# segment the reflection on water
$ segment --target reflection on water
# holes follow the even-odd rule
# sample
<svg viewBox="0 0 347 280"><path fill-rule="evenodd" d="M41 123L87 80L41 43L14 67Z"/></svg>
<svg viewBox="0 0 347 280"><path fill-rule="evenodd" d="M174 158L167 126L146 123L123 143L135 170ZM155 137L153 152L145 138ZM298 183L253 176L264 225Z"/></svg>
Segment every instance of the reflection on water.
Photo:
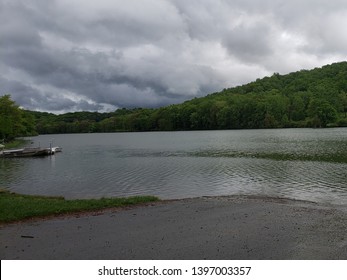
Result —
<svg viewBox="0 0 347 280"><path fill-rule="evenodd" d="M33 139L36 143L54 143L64 148L63 153L43 158L21 159L0 159L0 187L23 193L49 195L60 195L70 198L87 198L109 196L123 196L149 194L165 198L180 198L210 195L249 194L268 195L327 202L344 205L347 201L347 129L283 129L279 130L204 131L194 132L119 133L112 134L43 135Z"/></svg>

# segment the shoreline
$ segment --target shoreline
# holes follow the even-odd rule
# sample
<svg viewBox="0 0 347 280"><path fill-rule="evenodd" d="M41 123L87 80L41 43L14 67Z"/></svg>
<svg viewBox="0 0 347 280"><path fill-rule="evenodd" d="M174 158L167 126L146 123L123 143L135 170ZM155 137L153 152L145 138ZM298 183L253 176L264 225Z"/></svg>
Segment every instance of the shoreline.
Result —
<svg viewBox="0 0 347 280"><path fill-rule="evenodd" d="M148 196L116 197L111 198L89 199L84 199L66 200L64 197L54 196L30 195L14 193L9 191L0 189L0 224L7 224L20 221L30 220L41 217L44 218L55 217L66 214L72 214L89 211L94 211L114 207L122 207L131 205L142 204L150 202L157 201L158 197Z"/></svg>
<svg viewBox="0 0 347 280"><path fill-rule="evenodd" d="M147 204L122 208L113 208L46 219L39 219L0 226L0 259L216 259L347 259L347 207L331 206L307 201L261 196L242 196L203 197L172 200L165 200Z"/></svg>
<svg viewBox="0 0 347 280"><path fill-rule="evenodd" d="M93 215L102 215L111 212L125 211L140 207L154 206L171 203L177 202L181 202L188 203L191 201L207 199L217 199L240 200L246 200L250 201L255 200L261 200L265 202L291 204L298 204L302 203L314 207L324 207L344 211L347 213L347 205L326 203L318 202L314 201L290 198L276 196L256 195L220 195L218 196L206 196L182 198L170 199L160 199L156 201L143 202L141 203L130 205L108 207L99 209L85 210L78 210L70 212L64 213L50 214L39 216L35 216L13 221L5 222L0 222L0 228L9 225L24 223L37 222L44 221L52 219L57 219L76 218L84 216ZM46 198L56 198L54 197L49 197ZM29 194L24 196L30 196ZM39 197L45 197L44 195Z"/></svg>
<svg viewBox="0 0 347 280"><path fill-rule="evenodd" d="M184 198L164 199L160 199L156 201L143 202L141 203L130 205L116 206L106 207L98 209L77 210L70 212L65 213L47 214L46 215L29 217L18 220L6 222L0 222L0 228L8 225L32 222L36 222L45 221L53 219L60 219L77 218L90 215L94 216L106 214L110 212L114 212L130 210L135 208L142 207L153 206L170 203L179 202L189 203L191 201L206 199L217 199L246 200L250 201L255 200L262 200L266 202L281 203L303 203L309 205L320 207L326 207L335 209L346 210L347 213L347 206L339 204L322 203L314 201L290 198L273 196L259 195L240 195L239 194L235 195L204 196L190 197ZM62 197L51 197L47 196L46 199L53 198L57 198L62 199ZM37 197L45 198L45 196L39 196ZM32 196L30 195L23 195L26 196Z"/></svg>

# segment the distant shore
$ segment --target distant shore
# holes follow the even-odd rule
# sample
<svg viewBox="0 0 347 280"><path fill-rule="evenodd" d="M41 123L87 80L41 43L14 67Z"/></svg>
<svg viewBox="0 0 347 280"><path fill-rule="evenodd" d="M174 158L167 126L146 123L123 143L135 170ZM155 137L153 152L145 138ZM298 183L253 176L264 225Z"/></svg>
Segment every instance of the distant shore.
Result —
<svg viewBox="0 0 347 280"><path fill-rule="evenodd" d="M158 202L140 206L134 206L123 209L110 209L47 219L42 219L0 226L0 259L7 259L347 259L347 208L342 206L323 205L311 202L277 198L253 196L224 196L222 197L206 197Z"/></svg>

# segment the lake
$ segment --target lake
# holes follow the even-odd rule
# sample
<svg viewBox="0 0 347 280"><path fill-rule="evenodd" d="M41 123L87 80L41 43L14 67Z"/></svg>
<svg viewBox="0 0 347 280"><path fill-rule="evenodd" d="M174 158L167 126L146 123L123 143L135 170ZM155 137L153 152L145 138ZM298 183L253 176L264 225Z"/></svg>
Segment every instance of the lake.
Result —
<svg viewBox="0 0 347 280"><path fill-rule="evenodd" d="M44 135L31 138L34 146L49 147L50 143L63 148L63 152L49 157L36 158L0 159L0 187L19 193L63 196L68 199L77 198L94 198L118 196L154 195L164 199L240 194L263 195L299 199L336 204L347 204L347 128L332 128L330 129L289 129L165 132Z"/></svg>

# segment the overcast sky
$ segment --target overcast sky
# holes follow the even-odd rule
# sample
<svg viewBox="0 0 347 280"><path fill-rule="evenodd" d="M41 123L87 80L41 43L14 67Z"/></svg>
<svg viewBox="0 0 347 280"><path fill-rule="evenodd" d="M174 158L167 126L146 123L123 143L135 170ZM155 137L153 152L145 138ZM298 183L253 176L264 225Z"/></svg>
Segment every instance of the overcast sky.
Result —
<svg viewBox="0 0 347 280"><path fill-rule="evenodd" d="M303 69L309 69L347 59L347 1L341 0L104 0L87 1L83 0L0 0L0 95L9 93L18 104L27 109L59 113L73 111L108 111L123 107L156 107L177 103L271 75L275 72L283 74Z"/></svg>

